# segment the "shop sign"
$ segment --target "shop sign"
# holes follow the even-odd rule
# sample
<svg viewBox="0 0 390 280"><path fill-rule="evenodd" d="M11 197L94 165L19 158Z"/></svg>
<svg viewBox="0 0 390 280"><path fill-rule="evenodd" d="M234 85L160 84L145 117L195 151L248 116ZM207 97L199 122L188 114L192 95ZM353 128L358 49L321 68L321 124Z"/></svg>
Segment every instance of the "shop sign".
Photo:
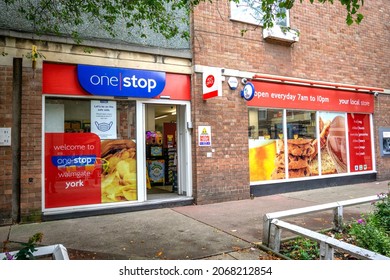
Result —
<svg viewBox="0 0 390 280"><path fill-rule="evenodd" d="M211 146L211 127L209 126L199 126L198 129L199 141L199 146Z"/></svg>
<svg viewBox="0 0 390 280"><path fill-rule="evenodd" d="M328 88L324 88L296 85L259 81L252 81L255 89L254 98L248 102L248 106L275 108L297 109L301 109L325 111L332 111L362 113L374 113L374 95L366 93Z"/></svg>
<svg viewBox="0 0 390 280"><path fill-rule="evenodd" d="M116 105L116 101L91 100L91 132L96 134L102 139L117 139L117 130L116 119L117 115Z"/></svg>
<svg viewBox="0 0 390 280"><path fill-rule="evenodd" d="M45 208L50 208L83 205L101 203L101 163L98 161L101 153L101 146L99 137L92 133L45 133Z"/></svg>
<svg viewBox="0 0 390 280"><path fill-rule="evenodd" d="M253 84L249 82L244 86L244 87L241 93L241 95L244 99L248 101L252 100L255 94L255 89Z"/></svg>
<svg viewBox="0 0 390 280"><path fill-rule="evenodd" d="M65 64L44 62L42 72L42 94L51 94L71 96L90 96L91 94L82 87L78 79L78 66L73 64ZM167 97L171 100L184 100L191 101L191 82L190 75L184 74L165 73L165 85L161 93L152 98L161 98L161 96ZM128 97L123 95L124 91L122 88L121 95L116 95L119 97ZM157 92L157 87L153 90L153 94ZM105 95L110 96L108 92L101 95ZM144 86L143 81L141 79L141 86ZM115 83L115 77L111 81ZM160 74L160 72L152 72L156 73ZM141 94L140 90L137 94ZM149 86L152 87L153 83ZM148 72L147 70L142 72Z"/></svg>
<svg viewBox="0 0 390 280"><path fill-rule="evenodd" d="M222 96L222 92L221 85L222 87L221 78L221 70L218 68L207 67L204 71L203 74L203 98L204 100L215 97L220 96Z"/></svg>
<svg viewBox="0 0 390 280"><path fill-rule="evenodd" d="M134 69L114 68L110 67L83 65L77 65L77 74L78 80L83 89L93 95L142 98L152 98L160 94L164 89L166 82L166 74L163 72L138 70Z"/></svg>

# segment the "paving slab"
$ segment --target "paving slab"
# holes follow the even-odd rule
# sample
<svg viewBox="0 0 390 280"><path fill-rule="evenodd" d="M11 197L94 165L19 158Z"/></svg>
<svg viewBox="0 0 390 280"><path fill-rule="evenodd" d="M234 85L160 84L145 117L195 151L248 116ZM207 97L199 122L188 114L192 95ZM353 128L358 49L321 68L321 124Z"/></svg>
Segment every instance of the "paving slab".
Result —
<svg viewBox="0 0 390 280"><path fill-rule="evenodd" d="M38 232L43 233L43 245L63 244L68 250L79 250L92 256L96 255L111 259L130 259L139 260L168 259L172 260L199 259L231 259L235 260L259 258L264 252L256 248L255 244L261 242L263 226L263 216L267 213L304 207L326 203L374 195L383 192L387 193L389 189L386 181L326 188L266 196L245 200L203 205L184 206L106 215L43 222L0 227L0 240L4 241L8 239L16 241L25 242L34 234ZM325 211L317 213L289 218L285 220L315 230L331 227L332 211ZM344 217L353 219L373 207L369 204L345 208Z"/></svg>

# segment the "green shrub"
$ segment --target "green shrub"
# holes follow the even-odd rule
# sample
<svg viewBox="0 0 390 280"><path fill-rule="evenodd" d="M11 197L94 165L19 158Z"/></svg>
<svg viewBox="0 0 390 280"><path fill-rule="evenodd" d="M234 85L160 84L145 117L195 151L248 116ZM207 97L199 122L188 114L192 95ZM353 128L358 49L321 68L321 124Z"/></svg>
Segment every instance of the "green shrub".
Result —
<svg viewBox="0 0 390 280"><path fill-rule="evenodd" d="M357 246L364 248L382 255L389 256L390 258L390 240L389 235L380 227L378 227L375 221L369 217L367 217L366 220L360 219L356 222L352 223L348 232L352 237Z"/></svg>
<svg viewBox="0 0 390 280"><path fill-rule="evenodd" d="M385 194L379 194L380 200L374 204L374 210L366 216L362 215L361 219L358 220L351 223L349 227L348 232L352 237L357 246L358 246L377 253L383 255L390 257L390 196Z"/></svg>
<svg viewBox="0 0 390 280"><path fill-rule="evenodd" d="M291 259L296 260L314 260L319 258L319 248L318 243L307 238L297 238L283 243L284 246L281 249L280 253Z"/></svg>
<svg viewBox="0 0 390 280"><path fill-rule="evenodd" d="M381 194L377 195L382 199L375 203L374 204L373 218L379 227L383 227L383 228L388 234L390 231L390 193L388 194L381 193Z"/></svg>

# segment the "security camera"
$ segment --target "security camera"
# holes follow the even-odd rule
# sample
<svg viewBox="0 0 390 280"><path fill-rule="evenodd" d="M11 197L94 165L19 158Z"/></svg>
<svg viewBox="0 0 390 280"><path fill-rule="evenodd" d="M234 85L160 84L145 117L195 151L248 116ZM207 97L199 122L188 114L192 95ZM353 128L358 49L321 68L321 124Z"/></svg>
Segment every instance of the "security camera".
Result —
<svg viewBox="0 0 390 280"><path fill-rule="evenodd" d="M241 82L244 86L248 81L247 80L247 78L242 78Z"/></svg>
<svg viewBox="0 0 390 280"><path fill-rule="evenodd" d="M379 94L379 92L374 92L374 95L376 98Z"/></svg>

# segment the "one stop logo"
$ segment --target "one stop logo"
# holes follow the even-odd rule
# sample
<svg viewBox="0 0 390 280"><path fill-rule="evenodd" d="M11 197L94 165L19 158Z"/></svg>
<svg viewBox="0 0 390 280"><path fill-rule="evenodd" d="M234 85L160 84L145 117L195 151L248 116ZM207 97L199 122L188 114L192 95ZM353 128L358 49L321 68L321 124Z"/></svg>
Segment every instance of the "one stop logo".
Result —
<svg viewBox="0 0 390 280"><path fill-rule="evenodd" d="M205 83L208 88L212 87L214 85L215 81L215 77L212 75L208 75L210 76L207 76Z"/></svg>

